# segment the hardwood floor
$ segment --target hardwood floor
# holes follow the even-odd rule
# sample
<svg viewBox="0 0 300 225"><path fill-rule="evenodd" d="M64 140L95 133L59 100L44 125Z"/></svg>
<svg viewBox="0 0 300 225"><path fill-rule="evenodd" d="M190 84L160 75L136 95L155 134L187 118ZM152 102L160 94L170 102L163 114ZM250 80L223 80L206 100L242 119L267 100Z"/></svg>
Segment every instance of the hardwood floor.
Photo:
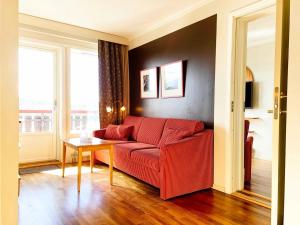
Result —
<svg viewBox="0 0 300 225"><path fill-rule="evenodd" d="M272 162L270 161L263 160L257 159L253 159L252 162L252 175L251 184L249 185L245 185L245 189L252 192L262 195L266 197L271 198L271 191L272 171Z"/></svg>
<svg viewBox="0 0 300 225"><path fill-rule="evenodd" d="M199 224L208 225L212 224L221 225L235 225L239 224L248 225L263 225L270 224L270 210L238 199L220 192L211 190L200 191L195 193L165 201L159 199L159 190L121 172L114 171L114 185L110 187L109 183L108 168L105 166L99 166L95 169L93 174L90 174L90 170L88 166L82 168L82 180L81 193L77 194L77 184L76 167L70 167L66 168L65 178L61 178L61 170L59 169L32 174L27 174L22 176L21 185L21 191L19 199L19 225L47 225L108 224L119 224L117 225L136 224L142 225L150 224L159 225L157 224L174 225L179 224L188 225Z"/></svg>

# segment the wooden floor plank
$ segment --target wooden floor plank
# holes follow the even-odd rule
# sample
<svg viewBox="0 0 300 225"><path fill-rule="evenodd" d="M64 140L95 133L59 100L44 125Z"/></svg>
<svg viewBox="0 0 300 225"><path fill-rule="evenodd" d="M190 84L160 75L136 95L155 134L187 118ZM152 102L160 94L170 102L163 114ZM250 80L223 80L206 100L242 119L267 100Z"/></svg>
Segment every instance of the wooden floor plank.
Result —
<svg viewBox="0 0 300 225"><path fill-rule="evenodd" d="M252 176L251 183L245 185L244 189L258 194L266 197L271 198L272 172L272 162L270 161L253 158L252 161Z"/></svg>
<svg viewBox="0 0 300 225"><path fill-rule="evenodd" d="M51 225L70 224L74 225L78 224L82 225L89 224L101 224L124 225L128 224L147 225L174 224L192 225L196 224L205 225L236 225L240 224L247 225L253 225L255 224L266 225L270 224L270 210L235 198L231 196L217 191L209 190L202 191L165 201L159 199L159 190L147 184L118 171L114 172L114 186L109 185L108 167L104 166L97 166L93 174L89 173L89 166L83 167L81 194L77 193L76 182L77 178L76 173L76 168L72 167L66 168L66 176L62 179L60 169L31 174L22 175L21 186L21 190L19 200L19 224L22 225Z"/></svg>

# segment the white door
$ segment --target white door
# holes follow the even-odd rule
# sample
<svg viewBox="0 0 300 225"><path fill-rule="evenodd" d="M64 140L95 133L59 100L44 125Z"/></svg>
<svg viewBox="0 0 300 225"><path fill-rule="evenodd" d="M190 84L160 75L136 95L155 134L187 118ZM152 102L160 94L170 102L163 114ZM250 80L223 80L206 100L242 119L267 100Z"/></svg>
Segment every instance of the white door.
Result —
<svg viewBox="0 0 300 225"><path fill-rule="evenodd" d="M20 148L19 161L20 163L41 161L56 159L56 132L57 126L56 117L56 75L57 71L56 64L56 51L44 48L28 46L19 46L19 110L20 132Z"/></svg>
<svg viewBox="0 0 300 225"><path fill-rule="evenodd" d="M272 171L272 225L279 224L283 224L284 216L284 193L285 185L284 181L285 167L286 132L286 111L287 97L288 65L289 43L289 29L290 7L289 0L276 0L276 31L275 64L274 89L274 104L273 127L273 157L272 164L274 165Z"/></svg>

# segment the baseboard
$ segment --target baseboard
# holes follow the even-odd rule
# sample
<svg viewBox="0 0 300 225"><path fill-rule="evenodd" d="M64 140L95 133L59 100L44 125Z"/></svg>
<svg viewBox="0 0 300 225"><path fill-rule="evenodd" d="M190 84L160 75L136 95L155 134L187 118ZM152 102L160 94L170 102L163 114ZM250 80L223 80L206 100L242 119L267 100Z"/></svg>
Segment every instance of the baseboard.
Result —
<svg viewBox="0 0 300 225"><path fill-rule="evenodd" d="M251 192L249 196L249 193L238 192L234 192L236 193L232 193L231 195L240 199L242 199L249 202L256 204L268 209L271 209L271 201L265 198L260 198L260 197L256 195L252 195L251 197Z"/></svg>
<svg viewBox="0 0 300 225"><path fill-rule="evenodd" d="M19 166L20 169L25 168L37 167L51 165L57 165L62 164L57 160L49 160L45 161L40 161L34 162L20 163Z"/></svg>
<svg viewBox="0 0 300 225"><path fill-rule="evenodd" d="M212 188L215 190L220 191L225 193L225 187L220 186L215 184L214 183Z"/></svg>

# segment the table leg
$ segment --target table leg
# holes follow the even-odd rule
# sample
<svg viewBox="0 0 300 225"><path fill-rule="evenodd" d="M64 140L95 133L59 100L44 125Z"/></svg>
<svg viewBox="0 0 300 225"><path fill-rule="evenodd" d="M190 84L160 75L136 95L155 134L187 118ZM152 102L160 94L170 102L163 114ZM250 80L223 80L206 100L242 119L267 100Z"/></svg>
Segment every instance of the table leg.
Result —
<svg viewBox="0 0 300 225"><path fill-rule="evenodd" d="M109 149L109 154L110 162L109 167L110 181L110 185L113 185L113 161L114 163L113 155L114 145L111 145Z"/></svg>
<svg viewBox="0 0 300 225"><path fill-rule="evenodd" d="M94 153L96 152L92 151L90 153L90 167L91 173L93 173L94 159Z"/></svg>
<svg viewBox="0 0 300 225"><path fill-rule="evenodd" d="M79 148L78 151L78 178L77 176L78 181L77 188L79 193L80 191L81 179L81 175L82 159L82 148Z"/></svg>
<svg viewBox="0 0 300 225"><path fill-rule="evenodd" d="M62 163L62 177L64 177L65 172L65 168L66 154L66 145L67 144L63 143L63 148Z"/></svg>

